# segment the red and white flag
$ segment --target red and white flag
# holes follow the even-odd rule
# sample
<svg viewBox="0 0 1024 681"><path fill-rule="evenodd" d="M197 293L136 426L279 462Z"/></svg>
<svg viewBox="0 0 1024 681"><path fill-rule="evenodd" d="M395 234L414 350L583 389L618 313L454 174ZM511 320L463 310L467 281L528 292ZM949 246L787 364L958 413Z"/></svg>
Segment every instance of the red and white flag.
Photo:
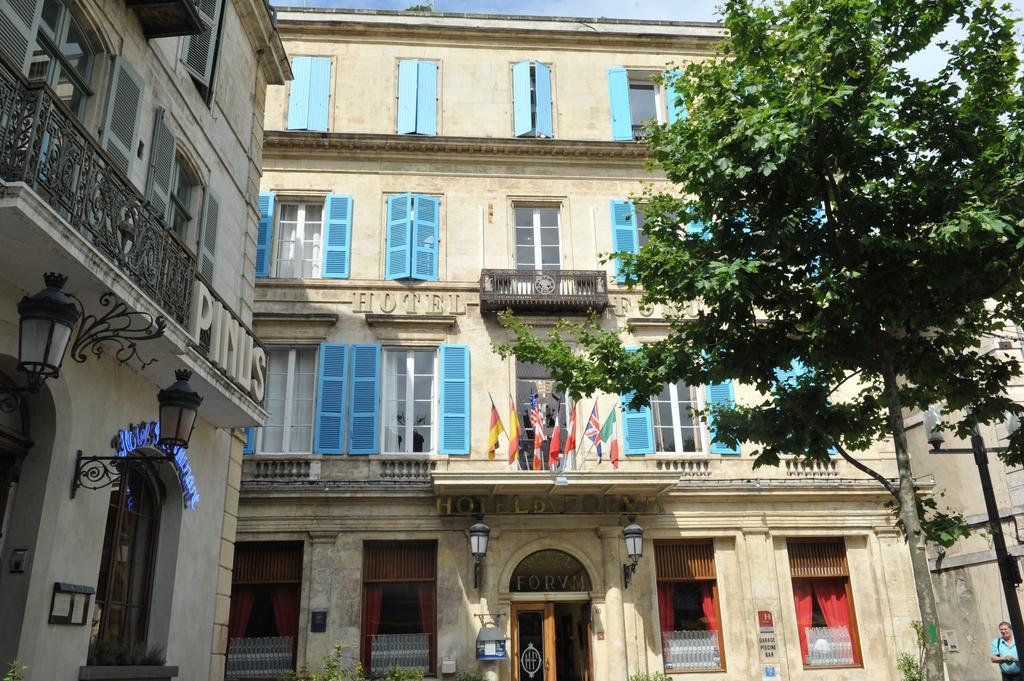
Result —
<svg viewBox="0 0 1024 681"><path fill-rule="evenodd" d="M557 467L559 459L560 449L559 415L556 412L556 418L549 447L548 460L548 469L553 470Z"/></svg>
<svg viewBox="0 0 1024 681"><path fill-rule="evenodd" d="M574 402L571 412L569 428L568 429L564 451L566 459L566 465L568 470L573 470L575 467L574 462L576 450L577 412L577 407Z"/></svg>

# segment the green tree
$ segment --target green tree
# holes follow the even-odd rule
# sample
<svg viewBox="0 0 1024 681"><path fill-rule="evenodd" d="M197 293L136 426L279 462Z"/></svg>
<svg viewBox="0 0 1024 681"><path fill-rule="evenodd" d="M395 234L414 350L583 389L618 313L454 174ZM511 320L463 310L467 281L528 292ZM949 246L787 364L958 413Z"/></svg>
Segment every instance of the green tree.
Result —
<svg viewBox="0 0 1024 681"><path fill-rule="evenodd" d="M506 313L516 341L498 351L545 365L572 396L636 390L638 404L670 380L707 384L730 378L758 387L762 402L715 410L716 437L724 442L751 442L757 466L777 464L784 453L809 461L828 460L831 449L892 493L897 520L909 543L922 621L931 633L938 625L925 550L927 538L950 544L963 532L962 517L939 513L934 500L916 498L902 414L942 402L956 417L945 425L965 437L976 423L992 423L1022 409L1006 397L1006 383L1020 372L1020 364L978 352L979 339L1002 332L1007 320L1021 320L1024 273L1024 113L1013 19L991 0L795 0L771 6L751 0L726 0L723 11L727 36L718 58L680 66L670 77L688 106L688 118L654 129L648 144L653 160L675 187L669 193L645 192L643 228L650 240L638 254L616 253L628 282L642 290L641 304L684 310L688 301L700 301L696 315L672 314L667 338L626 353L618 333L595 320L578 325L562 322L544 339ZM933 80L913 77L903 65L952 21L963 27L963 38L945 46L949 62ZM885 438L895 444L898 482L887 479L855 456ZM924 667L931 681L942 678L941 650L929 634ZM1020 431L1002 456L1011 462L1023 461ZM775 370L798 365L807 370L781 381ZM842 385L857 386L852 396L835 393Z"/></svg>

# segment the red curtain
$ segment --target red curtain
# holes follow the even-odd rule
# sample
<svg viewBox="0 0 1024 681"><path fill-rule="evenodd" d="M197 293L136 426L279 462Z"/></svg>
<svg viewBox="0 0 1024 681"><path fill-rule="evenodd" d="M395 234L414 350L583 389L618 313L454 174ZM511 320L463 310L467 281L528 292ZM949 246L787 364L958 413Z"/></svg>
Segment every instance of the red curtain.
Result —
<svg viewBox="0 0 1024 681"><path fill-rule="evenodd" d="M379 632L383 591L381 585L367 584L364 588L362 659L364 667L369 671L371 664L371 647L372 637Z"/></svg>
<svg viewBox="0 0 1024 681"><path fill-rule="evenodd" d="M808 647L805 628L812 626L813 610L813 590L810 580L793 580L793 590L798 632L801 650L801 659L805 661L808 654Z"/></svg>
<svg viewBox="0 0 1024 681"><path fill-rule="evenodd" d="M299 604L298 591L293 587L277 587L271 594L274 617L278 636L296 636L298 625Z"/></svg>
<svg viewBox="0 0 1024 681"><path fill-rule="evenodd" d="M661 632L664 633L675 631L674 602L674 583L668 582L659 582L657 586L660 624Z"/></svg>
<svg viewBox="0 0 1024 681"><path fill-rule="evenodd" d="M234 587L232 594L229 616L229 638L241 638L245 636L255 597L255 593L252 588L244 587Z"/></svg>
<svg viewBox="0 0 1024 681"><path fill-rule="evenodd" d="M828 627L850 627L849 609L846 594L845 585L842 580L822 579L816 581L814 589L817 603Z"/></svg>
<svg viewBox="0 0 1024 681"><path fill-rule="evenodd" d="M840 579L820 579L815 582L814 591L817 603L828 627L844 627L851 628L849 603L847 598L845 581Z"/></svg>
<svg viewBox="0 0 1024 681"><path fill-rule="evenodd" d="M421 632L429 634L430 666L431 671L435 668L434 661L436 642L434 639L436 618L435 605L435 584L431 582L429 583L420 583L418 586L418 596L420 611L420 620Z"/></svg>
<svg viewBox="0 0 1024 681"><path fill-rule="evenodd" d="M704 617L707 625L707 631L719 631L718 616L712 585L705 583L701 585L702 608Z"/></svg>

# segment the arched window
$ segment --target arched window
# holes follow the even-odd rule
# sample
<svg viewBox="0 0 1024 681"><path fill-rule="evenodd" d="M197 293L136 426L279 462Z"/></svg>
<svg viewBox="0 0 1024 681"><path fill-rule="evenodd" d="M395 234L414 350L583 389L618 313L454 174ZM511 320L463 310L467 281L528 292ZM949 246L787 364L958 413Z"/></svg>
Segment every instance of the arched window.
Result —
<svg viewBox="0 0 1024 681"><path fill-rule="evenodd" d="M95 639L126 645L145 644L152 588L154 560L162 499L161 487L147 464L138 463L127 467L117 489L111 493L97 589L96 607L93 622L93 635Z"/></svg>

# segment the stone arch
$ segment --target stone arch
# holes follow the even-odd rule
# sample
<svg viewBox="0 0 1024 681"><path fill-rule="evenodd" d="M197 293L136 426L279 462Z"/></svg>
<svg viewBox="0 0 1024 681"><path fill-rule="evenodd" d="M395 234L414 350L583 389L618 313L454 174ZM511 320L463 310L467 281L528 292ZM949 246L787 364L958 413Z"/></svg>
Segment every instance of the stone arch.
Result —
<svg viewBox="0 0 1024 681"><path fill-rule="evenodd" d="M509 593L509 585L513 574L522 561L531 555L543 550L557 550L567 554L578 561L586 571L590 578L592 591L600 591L603 580L603 573L600 569L600 565L593 562L585 553L575 546L567 546L548 537L542 537L528 542L517 548L505 563L498 581L500 592Z"/></svg>

